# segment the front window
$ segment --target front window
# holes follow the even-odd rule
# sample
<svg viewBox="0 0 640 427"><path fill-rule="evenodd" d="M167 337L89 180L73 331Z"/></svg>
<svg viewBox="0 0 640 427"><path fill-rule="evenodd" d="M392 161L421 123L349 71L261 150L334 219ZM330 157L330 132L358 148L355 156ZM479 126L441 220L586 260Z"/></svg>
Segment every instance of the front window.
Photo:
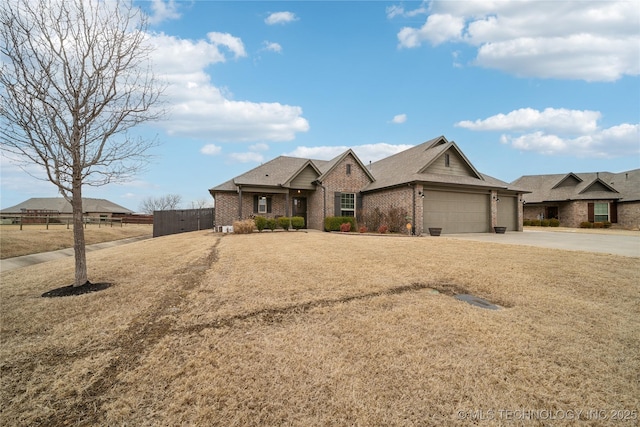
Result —
<svg viewBox="0 0 640 427"><path fill-rule="evenodd" d="M594 221L597 222L603 222L608 221L609 217L608 213L609 214L608 210L609 204L607 203L595 203L594 206Z"/></svg>
<svg viewBox="0 0 640 427"><path fill-rule="evenodd" d="M258 213L267 213L267 198L265 197L259 197L258 200Z"/></svg>
<svg viewBox="0 0 640 427"><path fill-rule="evenodd" d="M341 193L341 216L348 216L352 217L355 216L355 193Z"/></svg>

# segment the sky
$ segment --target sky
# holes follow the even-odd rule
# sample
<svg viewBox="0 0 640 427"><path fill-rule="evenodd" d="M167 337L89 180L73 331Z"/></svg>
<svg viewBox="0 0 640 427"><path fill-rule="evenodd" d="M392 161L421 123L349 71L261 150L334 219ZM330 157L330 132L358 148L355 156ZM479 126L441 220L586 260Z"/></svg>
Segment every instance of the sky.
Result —
<svg viewBox="0 0 640 427"><path fill-rule="evenodd" d="M137 212L144 198L179 194L184 209L214 202L207 190L280 155L329 160L351 147L365 165L441 135L455 142L478 171L509 183L524 175L609 171L614 173L640 168L640 9L635 1L279 1L191 1L155 0L134 2L149 16L148 42L153 48L153 70L166 84L164 103L168 112L162 120L133 129L142 138L157 138L159 145L150 151L152 158L146 169L129 181L84 190L84 197L105 198ZM57 197L55 185L31 177L44 175L33 167L24 172L4 152L0 160L0 208L7 208L32 197Z"/></svg>

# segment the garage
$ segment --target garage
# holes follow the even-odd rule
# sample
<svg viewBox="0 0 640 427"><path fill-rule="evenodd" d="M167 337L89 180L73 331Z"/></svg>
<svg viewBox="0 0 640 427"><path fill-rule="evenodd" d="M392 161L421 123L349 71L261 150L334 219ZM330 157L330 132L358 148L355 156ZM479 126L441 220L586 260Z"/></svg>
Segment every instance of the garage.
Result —
<svg viewBox="0 0 640 427"><path fill-rule="evenodd" d="M497 213L497 226L502 226L507 227L507 231L518 231L517 222L517 197L498 194Z"/></svg>
<svg viewBox="0 0 640 427"><path fill-rule="evenodd" d="M424 211L423 224L424 230L433 227L442 228L442 234L478 232L488 232L490 228L490 195L486 193L478 193L432 190L425 190L424 195Z"/></svg>

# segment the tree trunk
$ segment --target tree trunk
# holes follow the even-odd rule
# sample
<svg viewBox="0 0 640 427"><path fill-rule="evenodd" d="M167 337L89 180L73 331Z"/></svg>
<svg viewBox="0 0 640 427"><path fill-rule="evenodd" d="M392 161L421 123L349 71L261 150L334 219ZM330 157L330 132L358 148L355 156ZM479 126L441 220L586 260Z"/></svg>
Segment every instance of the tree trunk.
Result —
<svg viewBox="0 0 640 427"><path fill-rule="evenodd" d="M72 196L73 228L74 242L75 264L75 280L74 285L75 287L83 285L88 282L85 241L83 217L82 194L81 183L74 180Z"/></svg>

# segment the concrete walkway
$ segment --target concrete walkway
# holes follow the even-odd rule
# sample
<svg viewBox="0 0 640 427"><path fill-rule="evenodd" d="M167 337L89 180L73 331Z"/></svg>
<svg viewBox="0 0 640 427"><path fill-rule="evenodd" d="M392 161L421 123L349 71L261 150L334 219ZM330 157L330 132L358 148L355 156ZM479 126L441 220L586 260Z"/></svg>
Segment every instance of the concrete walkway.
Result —
<svg viewBox="0 0 640 427"><path fill-rule="evenodd" d="M594 232L590 233L579 230L567 229L552 231L537 229L527 229L522 232L508 232L504 234L485 233L443 234L443 237L498 243L534 246L555 249L572 250L620 255L630 257L640 257L640 231L623 231L609 234Z"/></svg>
<svg viewBox="0 0 640 427"><path fill-rule="evenodd" d="M74 256L74 248L68 248L60 250L4 259L0 260L0 272L8 271L48 261ZM95 244L86 246L86 251L88 252L127 244L151 238L151 236L140 236L131 238Z"/></svg>

